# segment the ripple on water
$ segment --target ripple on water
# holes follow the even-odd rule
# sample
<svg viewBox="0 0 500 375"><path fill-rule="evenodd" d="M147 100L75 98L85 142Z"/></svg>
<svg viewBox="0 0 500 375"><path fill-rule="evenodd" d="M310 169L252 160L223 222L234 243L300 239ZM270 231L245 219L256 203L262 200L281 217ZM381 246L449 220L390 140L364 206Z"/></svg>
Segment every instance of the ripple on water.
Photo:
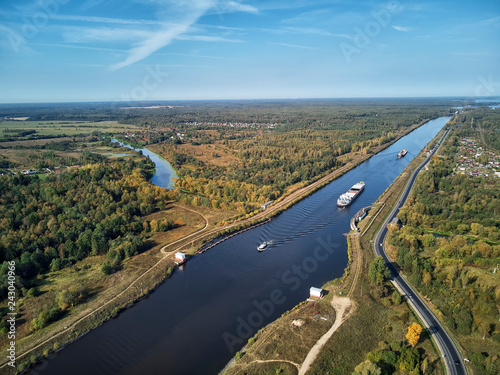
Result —
<svg viewBox="0 0 500 375"><path fill-rule="evenodd" d="M246 319L257 310L255 303L269 298L271 291L279 289L286 298L260 325L265 325L307 297L309 286L320 286L326 281L342 275L347 259L347 245L342 233L348 231L350 218L359 209L372 203L389 185L413 157L397 161L395 154L405 147L415 156L419 150L412 139L416 138L421 142L429 142L448 119L438 119L399 141L384 151L302 201L268 223L230 238L203 254L197 255L188 261L183 272L177 271L146 300L122 313L118 319L112 320L86 335L60 352L56 359L50 360L43 374L123 374L216 374L243 344L230 351L223 338L225 332L236 334L240 318ZM320 241L331 243L334 248L332 255L319 263L295 289L283 281L282 275L311 256ZM336 209L336 198L359 180L367 181L367 188L348 209ZM262 241L274 241L266 251L259 253L256 248Z"/></svg>

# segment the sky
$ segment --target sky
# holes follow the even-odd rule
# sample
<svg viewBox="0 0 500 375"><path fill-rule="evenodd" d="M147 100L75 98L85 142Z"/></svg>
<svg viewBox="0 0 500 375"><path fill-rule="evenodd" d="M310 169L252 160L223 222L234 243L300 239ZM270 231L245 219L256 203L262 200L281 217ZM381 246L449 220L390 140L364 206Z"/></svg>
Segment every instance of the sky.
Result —
<svg viewBox="0 0 500 375"><path fill-rule="evenodd" d="M500 96L500 0L453 1L415 0L366 1L336 0L2 0L0 7L0 103L110 101L241 99L473 96Z"/></svg>

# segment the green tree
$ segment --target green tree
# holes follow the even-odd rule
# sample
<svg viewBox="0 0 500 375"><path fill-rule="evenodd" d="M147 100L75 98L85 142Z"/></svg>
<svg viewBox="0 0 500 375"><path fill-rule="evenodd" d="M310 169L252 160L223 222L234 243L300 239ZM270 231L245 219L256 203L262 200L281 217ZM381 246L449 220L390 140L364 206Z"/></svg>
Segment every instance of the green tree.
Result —
<svg viewBox="0 0 500 375"><path fill-rule="evenodd" d="M400 293L396 290L395 290L392 295L392 299L395 305L399 305L401 302L401 297Z"/></svg>
<svg viewBox="0 0 500 375"><path fill-rule="evenodd" d="M420 356L418 350L415 348L411 348L403 347L398 361L397 366L402 374L419 374L419 368ZM417 370L417 372L414 371Z"/></svg>
<svg viewBox="0 0 500 375"><path fill-rule="evenodd" d="M460 309L460 311L455 316L454 315L457 328L457 331L462 334L467 335L471 334L472 330L472 327L473 319L470 311L466 309Z"/></svg>
<svg viewBox="0 0 500 375"><path fill-rule="evenodd" d="M374 363L369 360L365 360L365 361L356 366L356 367L352 375L380 375L382 372L381 368L380 368Z"/></svg>
<svg viewBox="0 0 500 375"><path fill-rule="evenodd" d="M57 258L56 258L52 260L50 266L50 270L51 272L58 271L61 269L62 263L61 259Z"/></svg>
<svg viewBox="0 0 500 375"><path fill-rule="evenodd" d="M390 271L387 267L382 257L378 255L370 265L368 273L371 281L376 284L380 285L387 280L390 276Z"/></svg>
<svg viewBox="0 0 500 375"><path fill-rule="evenodd" d="M91 242L91 250L92 255L103 254L107 252L107 241L105 235L100 231L96 230L92 235Z"/></svg>
<svg viewBox="0 0 500 375"><path fill-rule="evenodd" d="M87 296L85 291L75 286L73 286L67 289L64 289L57 293L56 297L56 301L58 308L62 311L68 310L78 304L82 300Z"/></svg>
<svg viewBox="0 0 500 375"><path fill-rule="evenodd" d="M101 271L106 275L110 275L114 270L112 266L109 262L108 263L107 261L103 263L101 267Z"/></svg>

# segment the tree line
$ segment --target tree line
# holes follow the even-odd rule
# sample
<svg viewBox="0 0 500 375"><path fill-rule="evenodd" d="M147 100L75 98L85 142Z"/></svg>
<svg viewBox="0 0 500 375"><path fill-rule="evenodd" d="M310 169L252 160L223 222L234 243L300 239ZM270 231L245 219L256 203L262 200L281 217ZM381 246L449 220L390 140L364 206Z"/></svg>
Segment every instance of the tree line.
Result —
<svg viewBox="0 0 500 375"><path fill-rule="evenodd" d="M498 319L500 308L500 284L495 268L500 262L500 185L497 177L476 177L454 173L453 169L458 142L464 135L463 128L458 127L447 142L442 157L433 157L427 170L421 173L409 199L398 215L403 227L393 224L389 225L389 252L408 276L409 281L430 298L447 326L459 337L461 342L467 349L477 374L496 374L500 372L500 360L495 356L500 350L500 337Z"/></svg>
<svg viewBox="0 0 500 375"><path fill-rule="evenodd" d="M153 232L159 230L169 230L172 226L171 222L144 221L142 217L165 207L168 199L167 191L148 182L153 166L150 160L144 158L139 160L120 160L110 163L102 162L96 163L90 158L89 163L78 168L72 168L58 175L51 174L42 179L37 176L11 175L0 178L0 256L0 298L5 298L7 288L7 261L16 260L16 270L21 287L29 287L31 279L41 273L57 270L91 255L106 254L116 268L122 259L140 253L147 247L147 238Z"/></svg>

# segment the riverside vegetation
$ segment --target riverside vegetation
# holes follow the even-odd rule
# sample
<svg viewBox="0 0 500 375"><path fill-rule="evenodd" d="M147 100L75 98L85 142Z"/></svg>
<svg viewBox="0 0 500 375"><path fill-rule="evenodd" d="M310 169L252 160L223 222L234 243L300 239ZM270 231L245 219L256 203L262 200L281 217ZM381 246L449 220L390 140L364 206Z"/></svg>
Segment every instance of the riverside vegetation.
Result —
<svg viewBox="0 0 500 375"><path fill-rule="evenodd" d="M499 152L497 136L500 114L493 109L479 108L466 111L451 119L452 130L439 155L432 159L426 170L422 172L407 203L398 216L404 226L389 224L388 252L408 276L408 280L423 294L441 320L457 340L474 374L492 375L500 373L500 328L498 324L498 314L500 310L500 279L498 266L500 253L499 229L500 195L498 177L492 176L475 177L455 173L455 163L458 159L457 151L462 138L471 138L482 145L484 149ZM373 259L372 246L368 240L374 236L383 218L391 209L411 172L424 158L414 159L407 169L379 199L386 206L373 208L360 225L362 233L367 228L366 235L351 237L351 242L360 246L359 257L365 257L365 265L371 259L368 267L363 269L352 296L358 308L325 346L311 368L311 373L351 374L439 374L444 372L428 332L420 326L403 299L387 280L388 274L381 258ZM271 372L293 374L298 371L286 362L257 362L255 358L263 358L248 345L249 360L245 361L245 355L236 360L237 365L228 370L229 374L235 373L258 374ZM279 330L273 339L280 352L286 352L287 341L281 340ZM335 293L338 279L323 287ZM282 325L285 317L269 325L266 331ZM344 288L355 269L356 261L348 267L349 275ZM376 216L379 210L383 211L372 226L370 217Z"/></svg>
<svg viewBox="0 0 500 375"><path fill-rule="evenodd" d="M500 309L500 227L500 185L498 176L477 177L454 173L459 141L465 137L471 137L481 144L481 133L493 135L500 125L500 113L491 109L478 109L461 115L454 119L453 131L443 148L442 155L433 158L427 171L422 172L408 201L398 215L404 227L390 226L389 252L408 276L409 281L431 301L437 314L458 340L470 362L475 374L500 374L500 326L497 319ZM498 137L484 136L483 148L499 152ZM477 125L470 126L472 116Z"/></svg>
<svg viewBox="0 0 500 375"><path fill-rule="evenodd" d="M261 204L290 193L309 184L328 172L345 164L359 155L368 155L379 145L384 145L405 133L413 126L425 120L449 113L445 108L401 100L390 105L384 100L375 101L322 101L262 103L249 108L238 103L222 106L203 107L195 109L188 107L174 108L168 118L152 114L133 120L149 129L145 132L124 135L121 139L136 145L151 145L151 149L171 162L180 178L174 191L174 199L193 205L237 210L247 214L259 208ZM249 124L244 126L235 124Z"/></svg>
<svg viewBox="0 0 500 375"><path fill-rule="evenodd" d="M19 265L17 278L22 316L20 330L21 338L50 331L54 321L69 318L89 304L97 304L106 287L92 289L68 287L99 271L104 279L122 275L125 282L142 267L127 267L138 262L150 265L159 255L159 246L196 230L199 221L185 210L173 209L169 202L180 201L198 206L197 210L210 218L210 225L223 224L237 212L249 215L264 202L282 197L308 184L360 154L369 154L374 147L382 145L407 132L411 125L450 112L440 104L401 101L392 105L385 101L343 102L269 103L252 106L237 104L201 104L169 109L126 110L82 107L80 112L67 106L1 109L4 116L29 115L30 121L0 123L7 137L0 142L0 151L4 176L0 177L2 185L0 235L0 257L3 262L14 260ZM165 155L173 155L172 162L180 173L175 190L168 192L149 183L153 167L148 160L129 151L129 156L117 158L107 153L117 153L102 137L121 135L125 140L125 135L135 135L133 142L145 144ZM190 120L212 122L273 123L276 127L232 128L227 126L189 125ZM49 173L32 176L10 175L7 169L25 168L52 169L61 165L62 174ZM5 288L5 265L0 270L0 293ZM59 282L66 269L71 272L71 281ZM44 134L30 131L35 126L44 126ZM138 258L134 255L145 251L148 258ZM171 236L161 233L176 232Z"/></svg>
<svg viewBox="0 0 500 375"><path fill-rule="evenodd" d="M233 365L226 368L225 375L240 374L297 374L299 364L313 344L318 329L311 320L311 307L328 306L333 294L338 296L340 292L350 298L355 307L352 312L323 347L307 373L316 374L415 374L419 373L434 374L443 374L438 356L426 329L418 333L409 327L421 327L405 300L388 280L389 273L381 258L375 258L370 240L374 237L387 214L391 211L414 168L425 159L419 154L378 200L378 203L358 225L364 236L353 235L347 236L349 263L342 278L329 281L322 287L329 292L323 300L312 302L303 302L263 329L263 334L257 333L236 357ZM290 324L295 319L301 319L307 324L299 328ZM289 338L289 331L294 331L293 339ZM290 342L302 344L292 344L295 348L291 351Z"/></svg>

